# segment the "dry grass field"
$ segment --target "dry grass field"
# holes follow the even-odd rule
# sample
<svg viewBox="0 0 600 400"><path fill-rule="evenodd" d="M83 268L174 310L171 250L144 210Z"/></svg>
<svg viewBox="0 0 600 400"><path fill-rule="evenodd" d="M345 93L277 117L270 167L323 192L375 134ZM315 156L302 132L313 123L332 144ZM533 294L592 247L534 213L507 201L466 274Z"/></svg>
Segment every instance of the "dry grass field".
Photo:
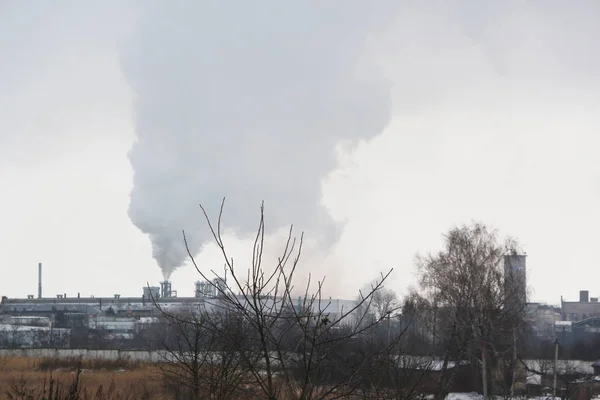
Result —
<svg viewBox="0 0 600 400"><path fill-rule="evenodd" d="M49 358L0 357L0 399L17 400L159 400L187 398L185 389L175 384L166 385L156 364L133 362L122 360L85 360L80 363L79 359ZM72 391L73 382L77 382L76 391ZM238 398L247 398L247 394ZM288 396L281 396L282 400Z"/></svg>
<svg viewBox="0 0 600 400"><path fill-rule="evenodd" d="M126 400L133 399L171 399L173 395L167 395L155 365L122 361L100 360L90 360L81 362L81 372L79 376L80 398L97 400L112 399ZM49 398L48 393L52 379L53 393L57 388L66 395L72 383L77 377L79 359L44 359L0 357L0 399L20 399L35 400Z"/></svg>

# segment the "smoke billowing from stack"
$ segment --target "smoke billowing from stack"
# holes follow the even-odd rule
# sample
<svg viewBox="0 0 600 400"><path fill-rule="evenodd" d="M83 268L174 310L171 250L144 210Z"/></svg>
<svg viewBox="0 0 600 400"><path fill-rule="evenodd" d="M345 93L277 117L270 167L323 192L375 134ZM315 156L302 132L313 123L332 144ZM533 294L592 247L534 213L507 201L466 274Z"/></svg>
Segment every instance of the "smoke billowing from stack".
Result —
<svg viewBox="0 0 600 400"><path fill-rule="evenodd" d="M338 228L320 204L322 179L335 165L334 148L340 140L368 139L380 133L388 122L391 110L389 86L368 51L367 37L382 25L390 10L360 1L328 2L314 0L290 3L278 1L238 2L160 2L143 11L138 29L121 53L124 74L136 97L135 127L137 138L129 156L135 174L129 209L131 221L151 239L154 256L166 279L188 258L180 231L186 230L192 252L196 254L208 239L198 204L208 205L214 209L226 195L225 224L241 235L256 231L258 205L265 200L267 229L277 229L293 222L313 238L322 235L324 245L331 245L337 236Z"/></svg>

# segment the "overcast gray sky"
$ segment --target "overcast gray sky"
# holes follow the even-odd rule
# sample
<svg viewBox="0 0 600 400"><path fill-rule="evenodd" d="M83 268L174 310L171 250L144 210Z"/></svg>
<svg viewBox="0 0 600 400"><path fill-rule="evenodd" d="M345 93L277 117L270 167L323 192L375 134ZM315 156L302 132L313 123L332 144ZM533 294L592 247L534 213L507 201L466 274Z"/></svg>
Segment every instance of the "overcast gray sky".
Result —
<svg viewBox="0 0 600 400"><path fill-rule="evenodd" d="M528 255L528 271L534 299L558 304L561 295L576 299L579 288L600 294L590 283L600 278L597 257L600 193L599 125L600 121L600 3L593 1L388 1L376 3L358 1L307 1L295 6L264 0L251 7L245 2L126 2L58 1L30 3L0 0L0 294L13 297L36 293L38 261L44 262L44 294L140 295L142 286L163 279L146 232L151 232L156 258L172 269L173 288L191 296L197 275L189 265L181 265L174 239L182 227L193 235L201 268L218 268L222 263L213 245L201 246L207 239L196 204L203 203L214 211L221 196L228 195L227 238L231 252L242 269L251 257L248 240L261 200L265 199L272 258L285 224L294 223L309 236L301 274L326 275L330 295L349 297L380 271L395 267L391 287L402 294L414 280L413 256L440 247L442 234L454 225L478 219L520 239Z"/></svg>

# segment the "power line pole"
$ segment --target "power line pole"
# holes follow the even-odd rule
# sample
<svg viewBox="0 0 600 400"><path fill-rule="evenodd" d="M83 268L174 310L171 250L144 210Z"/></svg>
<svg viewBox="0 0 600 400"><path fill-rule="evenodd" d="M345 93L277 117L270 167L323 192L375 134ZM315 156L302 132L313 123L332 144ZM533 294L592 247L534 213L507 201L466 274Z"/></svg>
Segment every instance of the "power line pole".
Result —
<svg viewBox="0 0 600 400"><path fill-rule="evenodd" d="M436 349L436 338L437 318L437 288L435 288L434 291L434 300L433 298L434 304L434 313L433 318L434 316L433 329L433 354L434 358L435 358L437 354Z"/></svg>
<svg viewBox="0 0 600 400"><path fill-rule="evenodd" d="M517 346L516 329L513 329L513 358L512 375L511 396L512 397L514 397L515 387L516 381L516 377L517 355Z"/></svg>
<svg viewBox="0 0 600 400"><path fill-rule="evenodd" d="M554 399L556 397L557 379L557 366L558 356L559 344L558 339L559 338L555 337L555 349L554 368L554 372L553 391L553 395Z"/></svg>
<svg viewBox="0 0 600 400"><path fill-rule="evenodd" d="M391 312L388 312L387 317L387 345L389 350L390 342L391 344L390 337L390 316Z"/></svg>

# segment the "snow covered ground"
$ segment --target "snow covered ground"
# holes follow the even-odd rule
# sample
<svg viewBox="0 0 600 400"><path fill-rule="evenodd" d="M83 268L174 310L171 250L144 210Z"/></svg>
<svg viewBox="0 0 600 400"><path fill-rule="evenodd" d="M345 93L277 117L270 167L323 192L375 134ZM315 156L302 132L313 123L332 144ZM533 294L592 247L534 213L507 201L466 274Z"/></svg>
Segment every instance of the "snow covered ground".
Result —
<svg viewBox="0 0 600 400"><path fill-rule="evenodd" d="M473 392L468 393L449 393L445 400L483 400L483 396L481 394ZM560 397L546 396L540 396L538 397L530 397L526 400L561 400ZM489 396L493 400L522 400L525 398L516 396L513 398L509 397L493 396Z"/></svg>

